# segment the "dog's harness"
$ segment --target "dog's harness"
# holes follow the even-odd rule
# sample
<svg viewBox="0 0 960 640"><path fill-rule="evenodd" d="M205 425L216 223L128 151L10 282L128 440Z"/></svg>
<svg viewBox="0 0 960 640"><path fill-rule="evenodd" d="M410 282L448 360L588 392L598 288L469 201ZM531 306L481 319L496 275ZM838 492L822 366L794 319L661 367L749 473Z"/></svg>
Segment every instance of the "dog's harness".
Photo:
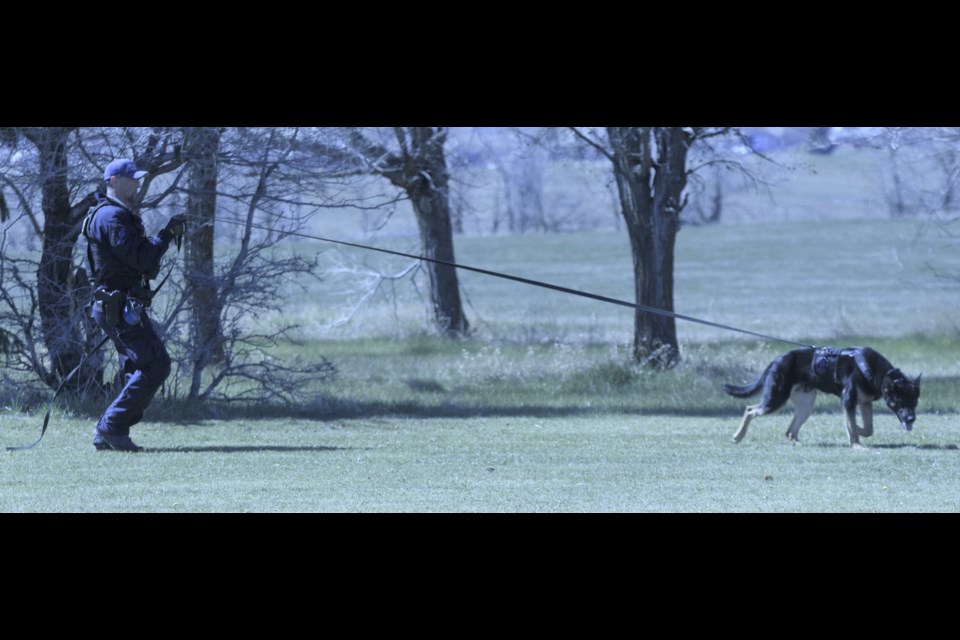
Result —
<svg viewBox="0 0 960 640"><path fill-rule="evenodd" d="M814 371L818 376L831 371L835 376L840 357L849 357L853 359L862 374L872 387L876 386L874 374L864 354L862 347L855 347L840 349L833 347L820 347L815 350L813 361ZM875 395L881 395L880 388L872 388L868 390ZM891 369L884 373L884 378L895 369Z"/></svg>

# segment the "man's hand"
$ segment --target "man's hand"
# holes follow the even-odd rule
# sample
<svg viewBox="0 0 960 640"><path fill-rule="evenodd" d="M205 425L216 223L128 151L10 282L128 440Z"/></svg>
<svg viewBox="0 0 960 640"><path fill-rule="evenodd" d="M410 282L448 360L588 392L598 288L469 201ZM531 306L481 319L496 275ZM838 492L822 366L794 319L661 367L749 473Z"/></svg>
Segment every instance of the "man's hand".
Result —
<svg viewBox="0 0 960 640"><path fill-rule="evenodd" d="M186 215L180 214L170 218L164 230L175 236L181 236L184 234L186 227Z"/></svg>

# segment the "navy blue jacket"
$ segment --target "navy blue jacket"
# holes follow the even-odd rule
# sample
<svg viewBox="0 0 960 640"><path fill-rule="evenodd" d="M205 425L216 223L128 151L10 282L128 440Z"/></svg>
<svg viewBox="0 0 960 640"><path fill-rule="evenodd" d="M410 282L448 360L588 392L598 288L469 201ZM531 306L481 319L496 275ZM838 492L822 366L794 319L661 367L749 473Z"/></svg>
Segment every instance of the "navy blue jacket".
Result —
<svg viewBox="0 0 960 640"><path fill-rule="evenodd" d="M174 235L164 228L158 236L147 237L141 219L115 200L97 194L98 206L106 200L110 203L97 209L85 230L93 260L93 277L95 281L99 278L100 285L112 291L117 290L128 292L136 297L149 298L149 280L158 277L161 259Z"/></svg>

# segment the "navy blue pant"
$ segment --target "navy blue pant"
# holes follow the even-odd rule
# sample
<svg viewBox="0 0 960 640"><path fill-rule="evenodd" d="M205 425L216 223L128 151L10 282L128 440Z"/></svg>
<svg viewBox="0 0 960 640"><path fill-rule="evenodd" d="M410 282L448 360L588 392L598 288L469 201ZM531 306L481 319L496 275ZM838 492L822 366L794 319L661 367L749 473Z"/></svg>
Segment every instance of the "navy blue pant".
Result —
<svg viewBox="0 0 960 640"><path fill-rule="evenodd" d="M141 324L129 327L122 318L118 327L110 328L105 325L102 312L95 303L92 313L94 320L111 338L120 356L121 373L127 381L117 397L107 408L97 424L97 431L120 435L129 435L129 428L141 420L145 410L169 374L171 366L170 358L145 311L141 314Z"/></svg>

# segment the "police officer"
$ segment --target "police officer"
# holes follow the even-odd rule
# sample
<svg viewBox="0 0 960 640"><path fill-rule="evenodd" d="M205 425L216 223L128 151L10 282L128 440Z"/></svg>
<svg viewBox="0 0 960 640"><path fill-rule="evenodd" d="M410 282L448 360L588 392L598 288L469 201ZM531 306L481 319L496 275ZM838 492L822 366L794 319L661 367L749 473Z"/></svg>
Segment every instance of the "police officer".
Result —
<svg viewBox="0 0 960 640"><path fill-rule="evenodd" d="M183 234L185 227L184 216L173 216L157 236L147 237L142 221L136 212L137 194L145 171L139 171L131 159L116 159L105 168L106 196L97 195L98 201L85 221L83 233L87 237L95 283L92 317L111 339L120 356L120 364L127 383L98 421L93 444L97 450L142 451L129 437L130 427L142 419L144 411L170 372L170 358L145 311L152 297L149 281L157 277L161 260L172 239Z"/></svg>

